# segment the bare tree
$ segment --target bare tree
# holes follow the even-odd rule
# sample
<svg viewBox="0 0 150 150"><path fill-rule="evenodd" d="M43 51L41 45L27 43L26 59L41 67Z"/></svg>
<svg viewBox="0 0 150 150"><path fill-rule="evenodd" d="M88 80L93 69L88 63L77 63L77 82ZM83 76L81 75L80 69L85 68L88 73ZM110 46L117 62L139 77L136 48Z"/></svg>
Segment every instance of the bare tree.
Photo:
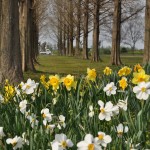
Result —
<svg viewBox="0 0 150 150"><path fill-rule="evenodd" d="M143 20L142 22L143 18L140 16L136 16L135 18L128 21L124 24L122 25L122 29L121 36L123 36L122 39L122 43L126 45L130 46L133 51L133 55L134 53L135 47L137 42L141 40L142 42L143 34Z"/></svg>

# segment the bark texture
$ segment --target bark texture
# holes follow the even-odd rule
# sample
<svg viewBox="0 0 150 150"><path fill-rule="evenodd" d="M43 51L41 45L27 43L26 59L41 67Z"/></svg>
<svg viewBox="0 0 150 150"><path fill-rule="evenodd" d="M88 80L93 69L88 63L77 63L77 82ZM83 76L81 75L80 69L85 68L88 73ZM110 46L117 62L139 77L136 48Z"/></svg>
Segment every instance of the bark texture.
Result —
<svg viewBox="0 0 150 150"><path fill-rule="evenodd" d="M88 59L88 20L89 18L88 14L89 4L89 0L84 0L84 20L83 25L84 25L83 29L84 27L83 32L83 59Z"/></svg>
<svg viewBox="0 0 150 150"><path fill-rule="evenodd" d="M94 0L94 12L93 25L94 25L93 32L93 44L92 59L93 61L98 62L99 60L99 8L100 4L99 0Z"/></svg>
<svg viewBox="0 0 150 150"><path fill-rule="evenodd" d="M120 46L121 30L121 1L119 0L114 0L114 7L113 22L112 37L112 43L111 58L111 64L114 65L121 65L122 63L121 64L120 53Z"/></svg>
<svg viewBox="0 0 150 150"><path fill-rule="evenodd" d="M150 62L150 1L148 0L146 2L145 17L145 35L144 48L144 52L143 63L145 63L145 64Z"/></svg>
<svg viewBox="0 0 150 150"><path fill-rule="evenodd" d="M1 52L0 59L0 80L1 84L5 79L9 79L10 82L14 83L18 83L23 80L22 66L21 61L20 43L19 34L19 15L18 0L2 0L1 19L1 37L0 54Z"/></svg>

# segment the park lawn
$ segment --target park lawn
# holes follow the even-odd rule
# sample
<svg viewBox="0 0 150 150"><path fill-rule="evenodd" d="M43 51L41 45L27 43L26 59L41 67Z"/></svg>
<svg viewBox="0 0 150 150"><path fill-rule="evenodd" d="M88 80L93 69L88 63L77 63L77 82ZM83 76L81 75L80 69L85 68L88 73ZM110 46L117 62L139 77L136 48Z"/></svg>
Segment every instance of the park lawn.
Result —
<svg viewBox="0 0 150 150"><path fill-rule="evenodd" d="M24 76L25 80L29 78L36 79L34 80L39 80L39 77L43 74L47 75L47 76L51 74L58 74L62 75L71 74L77 76L81 75L82 74L86 74L86 71L88 67L91 68L95 68L98 73L101 74L102 74L104 68L107 66L112 67L110 68L114 69L118 68L115 66L111 66L110 63L110 55L102 55L101 57L102 61L100 62L93 62L90 60L84 60L80 58L64 56L60 56L52 55L54 56L48 55L40 55L38 58L39 65L36 64L35 67L37 71L35 73L31 72L24 73ZM138 63L142 64L142 56L136 55L123 55L122 54L121 59L124 65L132 66Z"/></svg>

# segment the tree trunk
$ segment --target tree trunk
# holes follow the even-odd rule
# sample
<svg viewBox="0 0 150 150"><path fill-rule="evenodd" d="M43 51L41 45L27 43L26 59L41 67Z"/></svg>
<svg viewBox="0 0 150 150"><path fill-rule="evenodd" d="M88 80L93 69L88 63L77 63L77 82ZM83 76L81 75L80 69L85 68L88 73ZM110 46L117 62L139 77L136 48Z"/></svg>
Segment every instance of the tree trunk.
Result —
<svg viewBox="0 0 150 150"><path fill-rule="evenodd" d="M75 56L79 56L80 52L80 30L81 16L81 10L80 12L81 8L81 0L78 0L77 5L77 24L76 37L76 43Z"/></svg>
<svg viewBox="0 0 150 150"><path fill-rule="evenodd" d="M150 62L150 1L148 0L146 2L145 17L145 37L144 48L144 52L143 63L145 63L145 64Z"/></svg>
<svg viewBox="0 0 150 150"><path fill-rule="evenodd" d="M63 36L62 45L62 54L65 55L66 55L66 26L64 22L63 27L63 34L62 38Z"/></svg>
<svg viewBox="0 0 150 150"><path fill-rule="evenodd" d="M73 5L72 0L69 0L69 56L73 56L74 55L73 52Z"/></svg>
<svg viewBox="0 0 150 150"><path fill-rule="evenodd" d="M34 16L34 11L32 7L33 1L34 0L23 0L25 1L20 1L19 9L20 15L20 37L21 45L22 63L22 68L23 72L26 71L30 70L31 71L35 71L34 64L33 66L33 61L35 57L35 49L34 51L35 43L35 34L37 34L35 25L34 24L35 19ZM36 43L38 47L38 42L36 42ZM37 38L36 40L38 40Z"/></svg>
<svg viewBox="0 0 150 150"><path fill-rule="evenodd" d="M27 60L26 67L27 65L27 70L34 71L35 71L35 68L33 62L33 55L34 51L33 46L33 41L34 33L32 32L34 32L33 28L34 30L33 21L34 21L33 18L33 7L32 9L33 4L33 0L26 0L29 2L28 5L29 10L28 8L27 19Z"/></svg>
<svg viewBox="0 0 150 150"><path fill-rule="evenodd" d="M92 60L98 62L100 58L99 57L99 4L100 6L99 2L100 4L99 0L94 0L94 12L93 16L94 14L93 23L94 27L93 32L93 43L92 56Z"/></svg>
<svg viewBox="0 0 150 150"><path fill-rule="evenodd" d="M121 1L119 0L115 0L114 3L114 7L113 22L112 41L111 59L111 64L114 65L119 65L123 63L121 63L120 54L120 42L121 34L120 36L121 32Z"/></svg>
<svg viewBox="0 0 150 150"><path fill-rule="evenodd" d="M1 12L2 18L2 23L1 28L2 26L1 35L1 49L0 47L1 52L1 56L0 60L1 64L0 69L0 82L2 83L6 79L13 83L18 83L23 80L23 75L21 67L22 66L21 61L20 43L19 34L19 15L18 0L2 0L2 14Z"/></svg>
<svg viewBox="0 0 150 150"><path fill-rule="evenodd" d="M89 0L84 0L84 6L85 4L84 9L84 22L83 25L84 23L83 27L84 25L83 29L84 27L83 31L84 29L83 38L83 59L88 59L88 18L89 18L88 14L89 4Z"/></svg>

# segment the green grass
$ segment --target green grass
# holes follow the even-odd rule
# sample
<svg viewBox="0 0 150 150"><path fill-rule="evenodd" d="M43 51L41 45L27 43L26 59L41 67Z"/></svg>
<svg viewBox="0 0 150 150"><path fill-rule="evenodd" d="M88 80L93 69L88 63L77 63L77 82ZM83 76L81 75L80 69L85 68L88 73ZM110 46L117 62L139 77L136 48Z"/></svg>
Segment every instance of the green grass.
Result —
<svg viewBox="0 0 150 150"><path fill-rule="evenodd" d="M95 68L98 73L102 73L103 69L107 66L109 66L114 69L116 68L115 66L111 66L110 63L110 59L111 59L110 55L105 55L101 56L102 60L102 62L93 62L90 60L84 60L80 58L71 57L65 56L54 56L44 55L40 55L38 58L38 63L39 61L40 65L35 65L37 71L36 73L28 72L24 74L25 79L31 78L37 80L38 80L41 74L49 75L52 74L59 74L63 75L70 74L75 75L86 74L86 71L88 67L91 68ZM121 59L124 65L132 66L138 63L142 63L142 56L137 55L131 56L133 55L123 55L122 54Z"/></svg>

